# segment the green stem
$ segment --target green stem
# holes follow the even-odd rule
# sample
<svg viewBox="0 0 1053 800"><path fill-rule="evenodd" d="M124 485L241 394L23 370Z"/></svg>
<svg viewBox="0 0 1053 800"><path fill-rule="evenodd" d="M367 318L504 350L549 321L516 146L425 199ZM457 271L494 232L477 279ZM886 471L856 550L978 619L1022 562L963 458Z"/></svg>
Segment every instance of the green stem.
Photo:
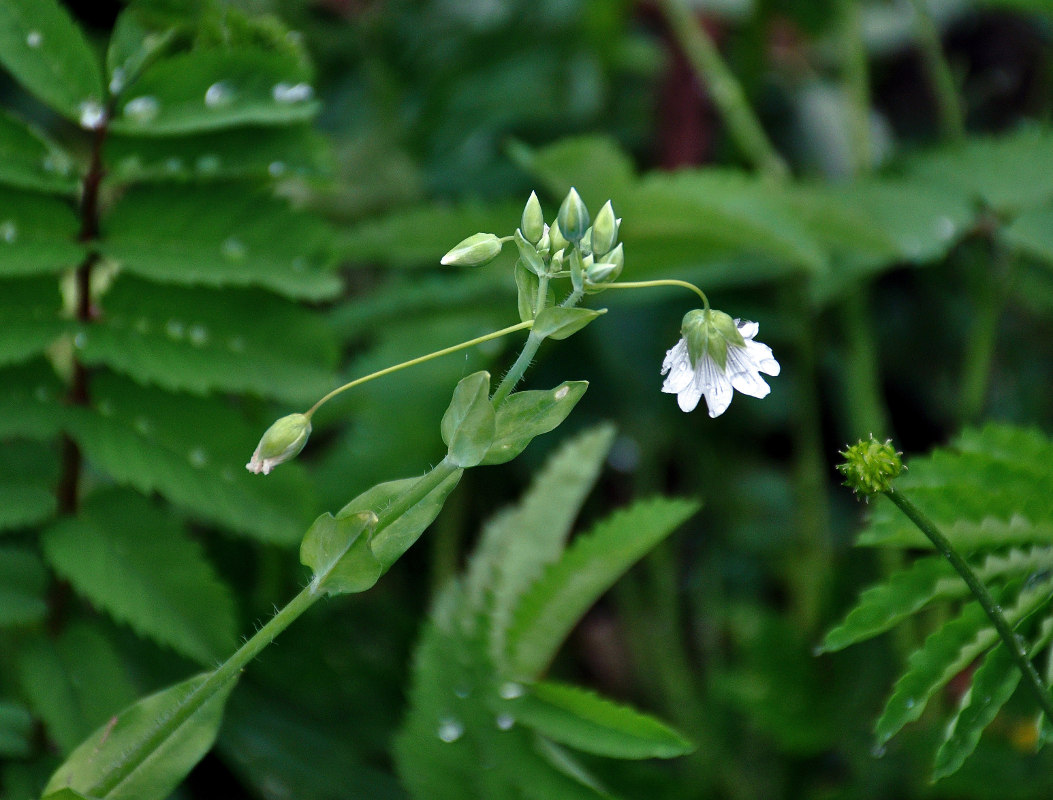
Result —
<svg viewBox="0 0 1053 800"><path fill-rule="evenodd" d="M924 0L912 0L915 16L916 26L922 55L936 98L943 134L946 138L957 140L965 136L964 114L958 95L953 74L944 54L938 30L927 8Z"/></svg>
<svg viewBox="0 0 1053 800"><path fill-rule="evenodd" d="M695 285L685 281L674 279L660 279L658 280L628 282L616 282L605 286L604 289L627 289L650 288L669 286L675 286L689 289L700 297L703 303L704 310L708 311L710 307L708 299L705 293Z"/></svg>
<svg viewBox="0 0 1053 800"><path fill-rule="evenodd" d="M324 396L304 414L309 420L317 409L329 400L341 393L354 387L372 380L433 359L469 348L477 345L533 326L533 320L528 320L452 346L388 367L354 380L335 389Z"/></svg>
<svg viewBox="0 0 1053 800"><path fill-rule="evenodd" d="M536 354L543 340L541 337L536 336L532 329L517 359L503 378L492 398L492 403L495 409L501 405L511 392L514 387L520 380Z"/></svg>
<svg viewBox="0 0 1053 800"><path fill-rule="evenodd" d="M768 138L748 102L740 84L723 61L713 40L682 0L659 0L658 4L679 44L702 82L708 89L711 97L739 148L754 167L774 178L782 180L790 173L787 166Z"/></svg>
<svg viewBox="0 0 1053 800"><path fill-rule="evenodd" d="M1053 698L1042 682L1024 647L1023 642L1013 631L998 605L967 563L928 517L900 492L888 491L886 495L923 533L959 574L981 606L1016 663L1048 719L1053 722Z"/></svg>

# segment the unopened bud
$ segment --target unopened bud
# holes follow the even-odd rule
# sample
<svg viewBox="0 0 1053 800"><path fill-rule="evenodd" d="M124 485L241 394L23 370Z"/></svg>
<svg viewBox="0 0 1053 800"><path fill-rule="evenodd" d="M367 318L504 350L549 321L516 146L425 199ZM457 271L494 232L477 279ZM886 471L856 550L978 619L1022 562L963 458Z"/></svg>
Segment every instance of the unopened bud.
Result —
<svg viewBox="0 0 1053 800"><path fill-rule="evenodd" d="M593 253L600 255L608 253L615 246L617 235L617 222L611 202L608 200L598 214L592 226L591 243Z"/></svg>
<svg viewBox="0 0 1053 800"><path fill-rule="evenodd" d="M866 497L872 494L892 491L892 482L905 468L900 457L902 453L896 451L890 439L882 443L871 435L868 441L861 440L840 453L846 459L845 463L836 466L846 479L844 484L857 493Z"/></svg>
<svg viewBox="0 0 1053 800"><path fill-rule="evenodd" d="M304 414L296 413L278 419L264 434L246 467L251 473L267 475L278 465L294 458L304 448L311 431L310 419Z"/></svg>
<svg viewBox="0 0 1053 800"><path fill-rule="evenodd" d="M723 312L710 309L688 311L683 318L681 332L687 343L689 356L692 366L696 365L707 352L721 370L725 369L727 361L727 347L729 343L740 347L744 346L743 338L733 318Z"/></svg>
<svg viewBox="0 0 1053 800"><path fill-rule="evenodd" d="M570 243L562 233L558 221L554 221L548 230L550 250L553 252L564 250L568 247Z"/></svg>
<svg viewBox="0 0 1053 800"><path fill-rule="evenodd" d="M540 204L535 192L531 192L523 212L521 220L521 231L524 238L532 244L537 246L545 232L544 218Z"/></svg>
<svg viewBox="0 0 1053 800"><path fill-rule="evenodd" d="M483 265L494 259L502 250L502 241L492 233L478 233L467 238L452 249L441 259L441 264L457 266L478 266Z"/></svg>
<svg viewBox="0 0 1053 800"><path fill-rule="evenodd" d="M566 196L558 212L558 221L561 234L570 242L577 243L581 240L589 226L590 220L588 210L576 190L573 186Z"/></svg>
<svg viewBox="0 0 1053 800"><path fill-rule="evenodd" d="M585 289L587 291L594 292L603 289L605 284L612 282L619 276L622 270L622 265L618 264L601 262L591 264L586 268Z"/></svg>

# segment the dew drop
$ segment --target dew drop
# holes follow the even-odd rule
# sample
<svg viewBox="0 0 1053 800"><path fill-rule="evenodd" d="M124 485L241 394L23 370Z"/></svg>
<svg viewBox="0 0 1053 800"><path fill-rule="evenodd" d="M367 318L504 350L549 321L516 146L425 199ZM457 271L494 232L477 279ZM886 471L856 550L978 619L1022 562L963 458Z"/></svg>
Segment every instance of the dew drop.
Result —
<svg viewBox="0 0 1053 800"><path fill-rule="evenodd" d="M871 748L871 753L872 757L877 758L882 758L886 755L887 749L884 744L876 744Z"/></svg>
<svg viewBox="0 0 1053 800"><path fill-rule="evenodd" d="M950 240L955 236L956 228L954 221L950 217L942 216L937 220L936 225L937 233L942 240Z"/></svg>
<svg viewBox="0 0 1053 800"><path fill-rule="evenodd" d="M79 115L79 123L82 128L93 130L101 128L106 123L106 115L104 107L97 100L89 99L81 102L78 107Z"/></svg>
<svg viewBox="0 0 1053 800"><path fill-rule="evenodd" d="M200 447L196 447L189 452L188 458L192 466L199 468L204 467L208 462L208 455L204 448Z"/></svg>
<svg viewBox="0 0 1053 800"><path fill-rule="evenodd" d="M12 244L18 239L18 227L14 220L7 219L0 223L0 237L6 244Z"/></svg>
<svg viewBox="0 0 1053 800"><path fill-rule="evenodd" d="M568 395L569 391L569 387L565 386L558 389L554 395L554 400L559 401L563 399Z"/></svg>
<svg viewBox="0 0 1053 800"><path fill-rule="evenodd" d="M221 81L213 84L206 90L204 101L206 106L210 108L217 108L224 107L230 104L234 97L233 89L225 82Z"/></svg>
<svg viewBox="0 0 1053 800"><path fill-rule="evenodd" d="M166 324L165 329L166 335L173 340L178 340L183 338L185 333L185 327L183 322L175 319L170 319Z"/></svg>
<svg viewBox="0 0 1053 800"><path fill-rule="evenodd" d="M271 177L279 177L285 173L287 168L283 161L273 161L268 166L268 172Z"/></svg>
<svg viewBox="0 0 1053 800"><path fill-rule="evenodd" d="M169 173L173 174L182 172L184 169L183 161L177 157L170 157L164 161L164 169Z"/></svg>
<svg viewBox="0 0 1053 800"><path fill-rule="evenodd" d="M908 709L913 709L916 704L915 698L909 698L904 701L904 706Z"/></svg>
<svg viewBox="0 0 1053 800"><path fill-rule="evenodd" d="M471 690L469 686L465 685L460 685L454 688L454 692L455 696L460 699L466 699L471 695Z"/></svg>
<svg viewBox="0 0 1053 800"><path fill-rule="evenodd" d="M221 244L221 251L223 256L229 260L234 261L239 261L244 260L247 254L247 250L244 244L240 240L235 237L229 237Z"/></svg>
<svg viewBox="0 0 1053 800"><path fill-rule="evenodd" d="M63 154L55 152L45 157L42 163L42 167L45 172L67 176L72 170L72 164L70 159Z"/></svg>
<svg viewBox="0 0 1053 800"><path fill-rule="evenodd" d="M302 83L291 84L283 82L274 85L272 91L272 96L276 103L289 104L304 102L311 99L314 93L313 87L309 84L301 82Z"/></svg>
<svg viewBox="0 0 1053 800"><path fill-rule="evenodd" d="M136 97L126 103L123 108L123 114L136 123L143 124L151 122L158 114L160 107L158 100L154 96L145 95Z"/></svg>
<svg viewBox="0 0 1053 800"><path fill-rule="evenodd" d="M291 267L293 271L298 273L303 272L306 268L306 263L303 257L298 257L294 258L291 264Z"/></svg>
<svg viewBox="0 0 1053 800"><path fill-rule="evenodd" d="M140 434L147 435L151 433L153 429L153 424L148 418L141 416L137 416L133 422L133 426Z"/></svg>
<svg viewBox="0 0 1053 800"><path fill-rule="evenodd" d="M501 714L496 717L495 722L497 728L502 731L510 730L515 725L515 718L509 714Z"/></svg>
<svg viewBox="0 0 1053 800"><path fill-rule="evenodd" d="M208 343L209 337L209 333L207 327L202 324L193 324L188 331L188 337L190 341L194 346L201 347Z"/></svg>
<svg viewBox="0 0 1053 800"><path fill-rule="evenodd" d="M524 687L518 683L509 681L502 684L499 688L498 693L501 698L508 700L516 699L524 695L525 691Z"/></svg>
<svg viewBox="0 0 1053 800"><path fill-rule="evenodd" d="M244 352L246 344L244 338L237 336L229 339L227 344L229 349L233 352L238 353Z"/></svg>
<svg viewBox="0 0 1053 800"><path fill-rule="evenodd" d="M74 338L74 346L78 349L83 349L87 344L88 339L86 333L82 332L78 332Z"/></svg>
<svg viewBox="0 0 1053 800"><path fill-rule="evenodd" d="M122 91L125 85L126 76L125 71L122 67L116 67L113 71L108 87L111 94L116 95Z"/></svg>
<svg viewBox="0 0 1053 800"><path fill-rule="evenodd" d="M460 721L451 717L447 717L440 721L438 729L438 736L441 741L448 743L453 743L460 739L464 733L464 726Z"/></svg>
<svg viewBox="0 0 1053 800"><path fill-rule="evenodd" d="M205 154L197 158L195 165L196 169L199 173L206 174L213 174L219 171L222 164L220 157L215 154Z"/></svg>
<svg viewBox="0 0 1053 800"><path fill-rule="evenodd" d="M34 49L38 48L42 43L43 37L40 31L32 30L27 33L26 40L27 46Z"/></svg>

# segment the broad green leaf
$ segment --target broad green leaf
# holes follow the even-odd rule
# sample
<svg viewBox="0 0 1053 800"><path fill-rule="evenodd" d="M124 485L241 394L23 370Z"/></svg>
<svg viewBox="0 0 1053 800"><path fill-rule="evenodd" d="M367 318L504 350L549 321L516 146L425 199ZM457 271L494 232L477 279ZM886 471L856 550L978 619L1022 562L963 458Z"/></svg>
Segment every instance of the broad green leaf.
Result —
<svg viewBox="0 0 1053 800"><path fill-rule="evenodd" d="M458 484L464 471L457 469L423 498L413 505L375 535L370 542L371 551L385 571L406 552L438 515L448 496ZM339 512L338 517L359 512L371 512L379 517L424 478L409 478L378 484L352 500Z"/></svg>
<svg viewBox="0 0 1053 800"><path fill-rule="evenodd" d="M308 310L260 290L218 290L157 285L131 276L121 276L102 302L107 312L98 322L82 326L75 340L81 360L88 365L106 365L139 381L176 391L188 391L203 395L214 391L245 392L306 405L327 392L336 383L331 368L336 358L336 347L323 320Z"/></svg>
<svg viewBox="0 0 1053 800"><path fill-rule="evenodd" d="M590 754L623 759L670 758L690 753L695 747L677 732L650 716L603 698L591 691L559 683L540 682L531 686L525 695L512 704L517 721L556 742Z"/></svg>
<svg viewBox="0 0 1053 800"><path fill-rule="evenodd" d="M510 674L529 679L537 676L547 667L559 646L580 618L625 571L699 509L699 503L692 501L660 498L634 504L630 509L618 511L575 541L558 562L550 566L522 598L516 609L508 632L507 655Z"/></svg>
<svg viewBox="0 0 1053 800"><path fill-rule="evenodd" d="M485 371L480 371L463 378L456 386L450 404L441 421L441 432L443 441L448 447L448 458L459 467L464 468L475 466L481 462L494 442L496 419L495 411L489 399L490 375Z"/></svg>
<svg viewBox="0 0 1053 800"><path fill-rule="evenodd" d="M300 549L300 562L312 570L312 584L331 595L360 592L371 588L383 573L383 568L370 549L370 539L378 518L370 510L334 516L328 512L319 516L305 534Z"/></svg>
<svg viewBox="0 0 1053 800"><path fill-rule="evenodd" d="M164 283L216 286L260 286L291 298L318 300L332 298L340 289L340 281L329 271L334 262L330 230L317 216L291 211L284 202L246 190L243 186L182 187L143 187L125 195L108 218L104 239L99 245L105 254L119 262L123 271Z"/></svg>
<svg viewBox="0 0 1053 800"><path fill-rule="evenodd" d="M481 463L490 465L504 463L517 457L535 437L555 429L569 415L588 387L588 383L584 381L567 381L549 391L531 390L514 393L497 409L494 441Z"/></svg>
<svg viewBox="0 0 1053 800"><path fill-rule="evenodd" d="M58 434L65 412L63 401L66 390L50 365L41 358L25 364L0 370L0 438L23 437L30 439L47 439ZM43 473L35 472L31 474L57 475L57 471ZM17 462L9 459L8 464L17 468ZM38 449L38 455L45 455L45 451ZM58 463L53 457L51 463ZM0 475L7 474L0 470Z"/></svg>
<svg viewBox="0 0 1053 800"><path fill-rule="evenodd" d="M55 489L60 471L59 448L24 439L0 441L0 532L29 526L48 520L54 513L57 505ZM4 379L4 372L0 372L0 380Z"/></svg>
<svg viewBox="0 0 1053 800"><path fill-rule="evenodd" d="M0 183L23 189L72 196L77 188L74 159L39 131L16 117L0 110Z"/></svg>
<svg viewBox="0 0 1053 800"><path fill-rule="evenodd" d="M1010 224L999 231L1000 238L1017 249L1043 261L1048 266L1053 266L1053 208L1048 205L1027 210L1015 218Z"/></svg>
<svg viewBox="0 0 1053 800"><path fill-rule="evenodd" d="M974 602L964 607L959 616L936 631L927 638L922 648L910 654L908 670L898 680L875 727L875 732L879 745L883 745L906 724L919 718L933 694L998 641L998 636L979 604ZM1012 627L1048 602L1051 591L1047 583L1023 589L1012 605L1003 604L1006 619Z"/></svg>
<svg viewBox="0 0 1053 800"><path fill-rule="evenodd" d="M187 537L177 520L136 493L113 489L89 497L76 517L64 518L45 532L41 540L48 563L80 594L138 632L202 664L213 663L234 649L236 642L235 606L229 589L222 583L197 542Z"/></svg>
<svg viewBox="0 0 1053 800"><path fill-rule="evenodd" d="M70 15L57 0L5 0L0 6L0 62L28 91L69 118L80 121L88 103L100 110L105 94L100 64L88 42Z"/></svg>
<svg viewBox="0 0 1053 800"><path fill-rule="evenodd" d="M47 574L43 564L34 552L24 548L2 547L0 551L0 628L35 624L43 620L47 612L46 592ZM0 489L0 500L4 494Z"/></svg>
<svg viewBox="0 0 1053 800"><path fill-rule="evenodd" d="M103 724L122 708L134 701L136 693L120 656L108 639L95 628L82 623L69 627L56 637L42 634L20 646L17 665L22 690L36 714L45 723L49 739L55 743L63 754L69 753L93 730Z"/></svg>
<svg viewBox="0 0 1053 800"><path fill-rule="evenodd" d="M4 700L0 700L0 757L7 758L26 758L32 753L31 742L34 726L34 720L28 709L19 704Z"/></svg>
<svg viewBox="0 0 1053 800"><path fill-rule="evenodd" d="M142 493L160 492L196 519L206 520L263 541L291 545L299 541L312 516L311 490L300 464L289 463L265 479L252 475L244 468L260 436L260 427L250 424L228 404L216 399L204 399L141 387L112 375L98 374L92 382L94 409L68 408L67 428L93 466L107 473L115 483L133 486Z"/></svg>
<svg viewBox="0 0 1053 800"><path fill-rule="evenodd" d="M108 137L105 156L111 165L110 176L120 182L218 182L244 178L275 179L316 177L332 171L326 140L308 124L286 127L244 127L178 138Z"/></svg>
<svg viewBox="0 0 1053 800"><path fill-rule="evenodd" d="M546 307L536 318L534 326L531 330L532 335L542 339L549 338L555 340L565 339L577 332L606 312L606 309L596 310L580 308L565 308L557 306Z"/></svg>
<svg viewBox="0 0 1053 800"><path fill-rule="evenodd" d="M62 317L62 302L57 281L49 276L5 280L0 286L0 318L4 323L3 336L0 340L0 366L28 361L42 354L65 334L71 331L71 323Z"/></svg>
<svg viewBox="0 0 1053 800"><path fill-rule="evenodd" d="M156 59L120 97L111 126L114 131L127 135L160 136L214 130L247 124L280 125L302 122L312 118L319 110L309 75L298 58L285 51L242 46L234 48L201 49Z"/></svg>
<svg viewBox="0 0 1053 800"><path fill-rule="evenodd" d="M53 275L78 266L86 256L85 248L76 242L79 229L79 223L73 206L63 199L28 193L0 187L0 278L34 275Z"/></svg>
<svg viewBox="0 0 1053 800"><path fill-rule="evenodd" d="M66 787L85 794L111 800L164 800L211 747L222 719L223 706L238 677L222 678L218 672L202 674L142 699L128 708L85 740L53 775L45 790L45 794Z"/></svg>

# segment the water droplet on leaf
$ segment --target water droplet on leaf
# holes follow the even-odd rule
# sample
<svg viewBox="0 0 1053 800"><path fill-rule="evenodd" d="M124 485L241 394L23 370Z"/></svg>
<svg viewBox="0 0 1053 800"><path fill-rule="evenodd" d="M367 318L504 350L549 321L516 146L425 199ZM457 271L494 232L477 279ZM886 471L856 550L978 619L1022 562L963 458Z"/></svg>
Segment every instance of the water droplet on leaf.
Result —
<svg viewBox="0 0 1053 800"><path fill-rule="evenodd" d="M205 466L208 462L208 455L204 448L200 447L195 447L188 455L189 460L192 465L198 468Z"/></svg>
<svg viewBox="0 0 1053 800"><path fill-rule="evenodd" d="M125 73L124 69L120 67L116 67L113 71L108 87L111 94L116 95L122 91L125 85Z"/></svg>
<svg viewBox="0 0 1053 800"><path fill-rule="evenodd" d="M221 244L221 251L223 256L229 260L238 261L245 259L247 252L245 245L235 237L229 237Z"/></svg>
<svg viewBox="0 0 1053 800"><path fill-rule="evenodd" d="M18 230L17 225L14 220L8 219L0 223L0 237L5 243L12 244L18 239Z"/></svg>
<svg viewBox="0 0 1053 800"><path fill-rule="evenodd" d="M206 90L204 101L209 108L217 108L226 106L230 104L234 97L234 92L230 85L225 82L221 81L213 84Z"/></svg>
<svg viewBox="0 0 1053 800"><path fill-rule="evenodd" d="M166 335L173 340L178 340L183 338L185 333L185 327L183 322L175 319L170 319L166 324L165 329Z"/></svg>
<svg viewBox="0 0 1053 800"><path fill-rule="evenodd" d="M143 124L148 123L156 117L159 111L160 105L157 99L152 96L145 95L134 98L126 103L123 108L123 114L138 124Z"/></svg>
<svg viewBox="0 0 1053 800"><path fill-rule="evenodd" d="M448 716L441 721L438 728L438 736L443 742L452 743L460 739L464 733L464 726L460 721Z"/></svg>
<svg viewBox="0 0 1053 800"><path fill-rule="evenodd" d="M304 102L311 99L314 93L313 87L309 84L301 82L302 83L291 84L283 82L274 85L272 91L272 96L276 103L289 104Z"/></svg>
<svg viewBox="0 0 1053 800"><path fill-rule="evenodd" d="M518 683L509 681L502 684L499 688L498 692L500 697L507 700L515 699L524 695L525 691L524 687Z"/></svg>
<svg viewBox="0 0 1053 800"><path fill-rule="evenodd" d="M502 731L510 730L515 725L515 718L509 714L501 714L496 717L495 723L497 728Z"/></svg>
<svg viewBox="0 0 1053 800"><path fill-rule="evenodd" d="M194 345L200 347L205 345L209 339L209 333L207 327L201 324L194 324L189 328L188 335L190 342Z"/></svg>
<svg viewBox="0 0 1053 800"><path fill-rule="evenodd" d="M465 699L470 696L471 690L469 686L465 685L459 685L454 689L454 693L457 698L461 699Z"/></svg>
<svg viewBox="0 0 1053 800"><path fill-rule="evenodd" d="M164 161L164 167L167 172L173 174L182 172L184 169L183 161L177 157L170 157Z"/></svg>
<svg viewBox="0 0 1053 800"><path fill-rule="evenodd" d="M204 154L198 158L195 165L198 172L204 174L213 174L219 171L222 164L220 157L215 154Z"/></svg>
<svg viewBox="0 0 1053 800"><path fill-rule="evenodd" d="M268 172L271 177L279 177L286 172L286 165L280 161L272 161L268 167Z"/></svg>
<svg viewBox="0 0 1053 800"><path fill-rule="evenodd" d="M86 333L82 332L78 332L74 338L74 346L79 349L83 349L86 345L88 340Z"/></svg>
<svg viewBox="0 0 1053 800"><path fill-rule="evenodd" d="M89 99L81 102L78 107L79 117L79 123L82 128L92 130L101 128L106 123L106 115L104 107L97 100Z"/></svg>
<svg viewBox="0 0 1053 800"><path fill-rule="evenodd" d="M27 46L34 49L39 47L42 43L43 37L39 30L30 30L26 36L26 42Z"/></svg>

